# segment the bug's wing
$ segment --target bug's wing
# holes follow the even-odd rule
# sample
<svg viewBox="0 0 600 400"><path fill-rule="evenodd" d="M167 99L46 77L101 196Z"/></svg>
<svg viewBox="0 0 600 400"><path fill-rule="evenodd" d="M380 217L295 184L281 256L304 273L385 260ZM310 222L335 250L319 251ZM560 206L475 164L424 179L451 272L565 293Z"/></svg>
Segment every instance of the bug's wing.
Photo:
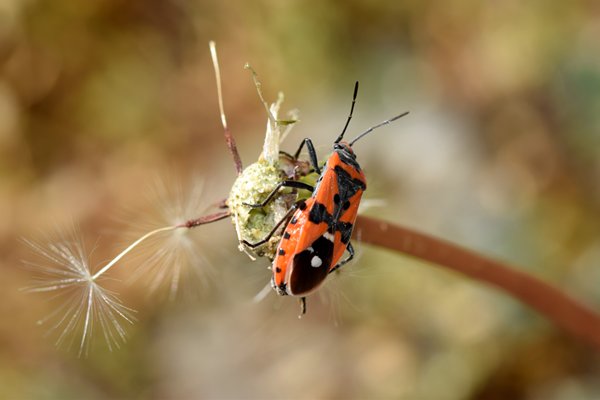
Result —
<svg viewBox="0 0 600 400"><path fill-rule="evenodd" d="M310 245L327 231L328 227L328 222L331 222L334 210L334 197L338 192L338 184L335 173L326 164L325 169L315 190L314 196L307 200L307 207L305 210L307 221L303 224L298 240L297 249L302 250L312 246Z"/></svg>
<svg viewBox="0 0 600 400"><path fill-rule="evenodd" d="M314 240L323 234L327 228L326 224L323 226L315 224L309 223L309 214L315 200L313 197L306 200L306 208L297 210L286 227L282 236L278 251L273 263L273 278L275 286L285 288L290 279L294 264L294 260L295 256L308 248Z"/></svg>
<svg viewBox="0 0 600 400"><path fill-rule="evenodd" d="M306 294L318 288L325 279L332 265L335 251L334 235L328 233L328 226L332 220L333 206L333 198L337 191L337 182L333 174L327 169L323 174L314 196L307 203L307 207L303 212L306 220L297 233L298 240L293 258L289 260L288 291L295 295Z"/></svg>
<svg viewBox="0 0 600 400"><path fill-rule="evenodd" d="M320 236L308 247L294 256L293 261L293 265L289 279L289 291L295 295L304 295L318 288L328 275L334 252L334 243L324 236Z"/></svg>
<svg viewBox="0 0 600 400"><path fill-rule="evenodd" d="M336 245L334 248L334 253L331 268L334 268L342 257L346 249L352 235L354 225L356 221L359 204L362 196L362 191L358 191L351 199L349 208L344 211L337 225L338 229L335 233L335 241Z"/></svg>

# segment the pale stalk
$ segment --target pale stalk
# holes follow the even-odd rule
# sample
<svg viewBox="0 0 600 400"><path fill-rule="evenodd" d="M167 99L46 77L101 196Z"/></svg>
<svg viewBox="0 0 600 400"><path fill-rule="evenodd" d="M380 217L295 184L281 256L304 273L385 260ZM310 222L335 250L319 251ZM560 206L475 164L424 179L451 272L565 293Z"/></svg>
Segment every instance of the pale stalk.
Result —
<svg viewBox="0 0 600 400"><path fill-rule="evenodd" d="M216 77L218 100L219 107L222 124L224 129L228 129L226 118L224 110L223 100L222 93L221 78L217 55L216 50L216 45L214 41L210 41L209 46L210 50Z"/></svg>
<svg viewBox="0 0 600 400"><path fill-rule="evenodd" d="M170 226L157 229L147 233L134 242L113 259L106 265L95 274L91 278L92 281L96 280L100 276L106 272L122 258L128 253L142 242L152 236L159 233L169 231L175 230L184 227L180 226Z"/></svg>
<svg viewBox="0 0 600 400"><path fill-rule="evenodd" d="M220 70L217 55L215 41L210 41L209 45L215 73L217 88L218 100L221 120L224 130L224 134L228 148L233 158L237 174L240 175L243 169L242 162L238 152L235 140L231 134L227 125L224 109L222 91Z"/></svg>

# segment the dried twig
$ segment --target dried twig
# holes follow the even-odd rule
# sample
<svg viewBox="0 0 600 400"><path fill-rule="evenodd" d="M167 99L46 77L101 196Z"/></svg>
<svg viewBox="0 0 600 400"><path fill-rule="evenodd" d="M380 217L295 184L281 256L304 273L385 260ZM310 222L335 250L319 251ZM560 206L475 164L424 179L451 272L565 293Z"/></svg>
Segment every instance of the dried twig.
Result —
<svg viewBox="0 0 600 400"><path fill-rule="evenodd" d="M210 41L209 46L215 72L217 88L219 108L222 125L224 129L224 134L228 148L233 158L236 171L239 176L242 172L243 168L235 140L228 127L224 110L222 92L220 70L216 50L216 46L214 41Z"/></svg>
<svg viewBox="0 0 600 400"><path fill-rule="evenodd" d="M562 328L600 350L600 315L549 284L513 267L487 258L448 242L399 226L359 215L355 232L361 232L361 241L415 257L461 273L477 280L489 283L498 287L542 314Z"/></svg>

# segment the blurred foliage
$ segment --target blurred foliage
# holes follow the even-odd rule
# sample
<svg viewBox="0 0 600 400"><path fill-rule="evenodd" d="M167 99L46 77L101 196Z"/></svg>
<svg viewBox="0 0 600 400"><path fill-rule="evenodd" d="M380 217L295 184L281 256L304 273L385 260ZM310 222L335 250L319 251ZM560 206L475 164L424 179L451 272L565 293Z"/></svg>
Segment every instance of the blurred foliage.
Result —
<svg viewBox="0 0 600 400"><path fill-rule="evenodd" d="M113 257L133 231L148 218L143 192L156 176L201 177L207 184L206 207L226 195L235 175L222 137L207 41L215 39L219 48L227 116L246 165L259 155L266 119L244 64L248 60L261 76L268 99L274 100L278 90L286 91L286 106L300 108L301 123L283 146L292 150L303 136L313 137L324 155L345 120L354 79L362 83L352 129L353 133L409 108L411 116L357 144L357 153L369 179L368 197L386 202L368 213L425 231L509 262L558 285L600 311L600 192L598 183L600 176L600 8L593 2L327 0L308 4L299 0L243 2L164 0L26 1L0 1L0 258L2 298L0 329L0 398L255 398L588 399L600 397L599 356L518 303L493 289L422 263L359 245L359 258L309 301L309 315L298 321L295 300L271 295L261 304L249 302L269 279L265 261L252 262L237 252L234 231L227 221L198 229L216 276L209 287L198 288L201 300L168 303L148 298L142 285L117 285L126 303L138 309L139 322L129 330L130 342L112 354L99 345L88 358L77 359L74 352L56 349L35 321L51 311L43 298L17 291L27 285L28 273L18 266L31 255L18 237L36 237L74 220L88 244L102 236L92 257L99 262ZM126 279L133 262L124 262L116 277ZM125 210L127 223L114 221Z"/></svg>

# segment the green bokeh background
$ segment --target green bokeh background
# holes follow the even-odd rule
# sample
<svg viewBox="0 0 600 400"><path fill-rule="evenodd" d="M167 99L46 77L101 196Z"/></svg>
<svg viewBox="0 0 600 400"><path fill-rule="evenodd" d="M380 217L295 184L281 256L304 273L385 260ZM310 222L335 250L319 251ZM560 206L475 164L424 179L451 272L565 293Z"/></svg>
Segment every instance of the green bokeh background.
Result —
<svg viewBox="0 0 600 400"><path fill-rule="evenodd" d="M213 270L208 285L182 282L197 297L167 301L159 294L148 296L144 284L124 281L145 254L129 258L113 273L124 301L139 311L125 347L111 353L98 343L87 357L77 358L76 350L56 349L35 321L53 310L44 297L21 292L31 275L19 265L32 254L19 238L39 238L61 226L76 224L97 263L108 260L156 216L146 213L146 194L156 176L188 189L191 176L205 182L205 207L225 197L236 175L222 137L208 40L215 40L219 50L228 120L245 164L258 158L267 119L243 63L250 62L262 78L265 95L273 101L279 89L286 93L286 107L299 109L301 121L283 146L292 151L303 137L312 137L323 157L345 121L355 79L362 82L351 133L408 109L411 115L355 145L369 182L365 213L418 229L513 264L560 287L600 311L600 149L600 8L595 2L499 1L222 1L148 0L40 1L5 0L0 3L0 304L0 398L295 398L524 399L591 399L600 397L600 358L589 347L555 328L543 318L497 290L425 263L358 244L358 259L309 300L309 315L298 321L296 301L272 295L257 305L251 299L270 279L265 260L253 262L237 251L234 228L226 221L193 232L207 258L200 267Z"/></svg>

